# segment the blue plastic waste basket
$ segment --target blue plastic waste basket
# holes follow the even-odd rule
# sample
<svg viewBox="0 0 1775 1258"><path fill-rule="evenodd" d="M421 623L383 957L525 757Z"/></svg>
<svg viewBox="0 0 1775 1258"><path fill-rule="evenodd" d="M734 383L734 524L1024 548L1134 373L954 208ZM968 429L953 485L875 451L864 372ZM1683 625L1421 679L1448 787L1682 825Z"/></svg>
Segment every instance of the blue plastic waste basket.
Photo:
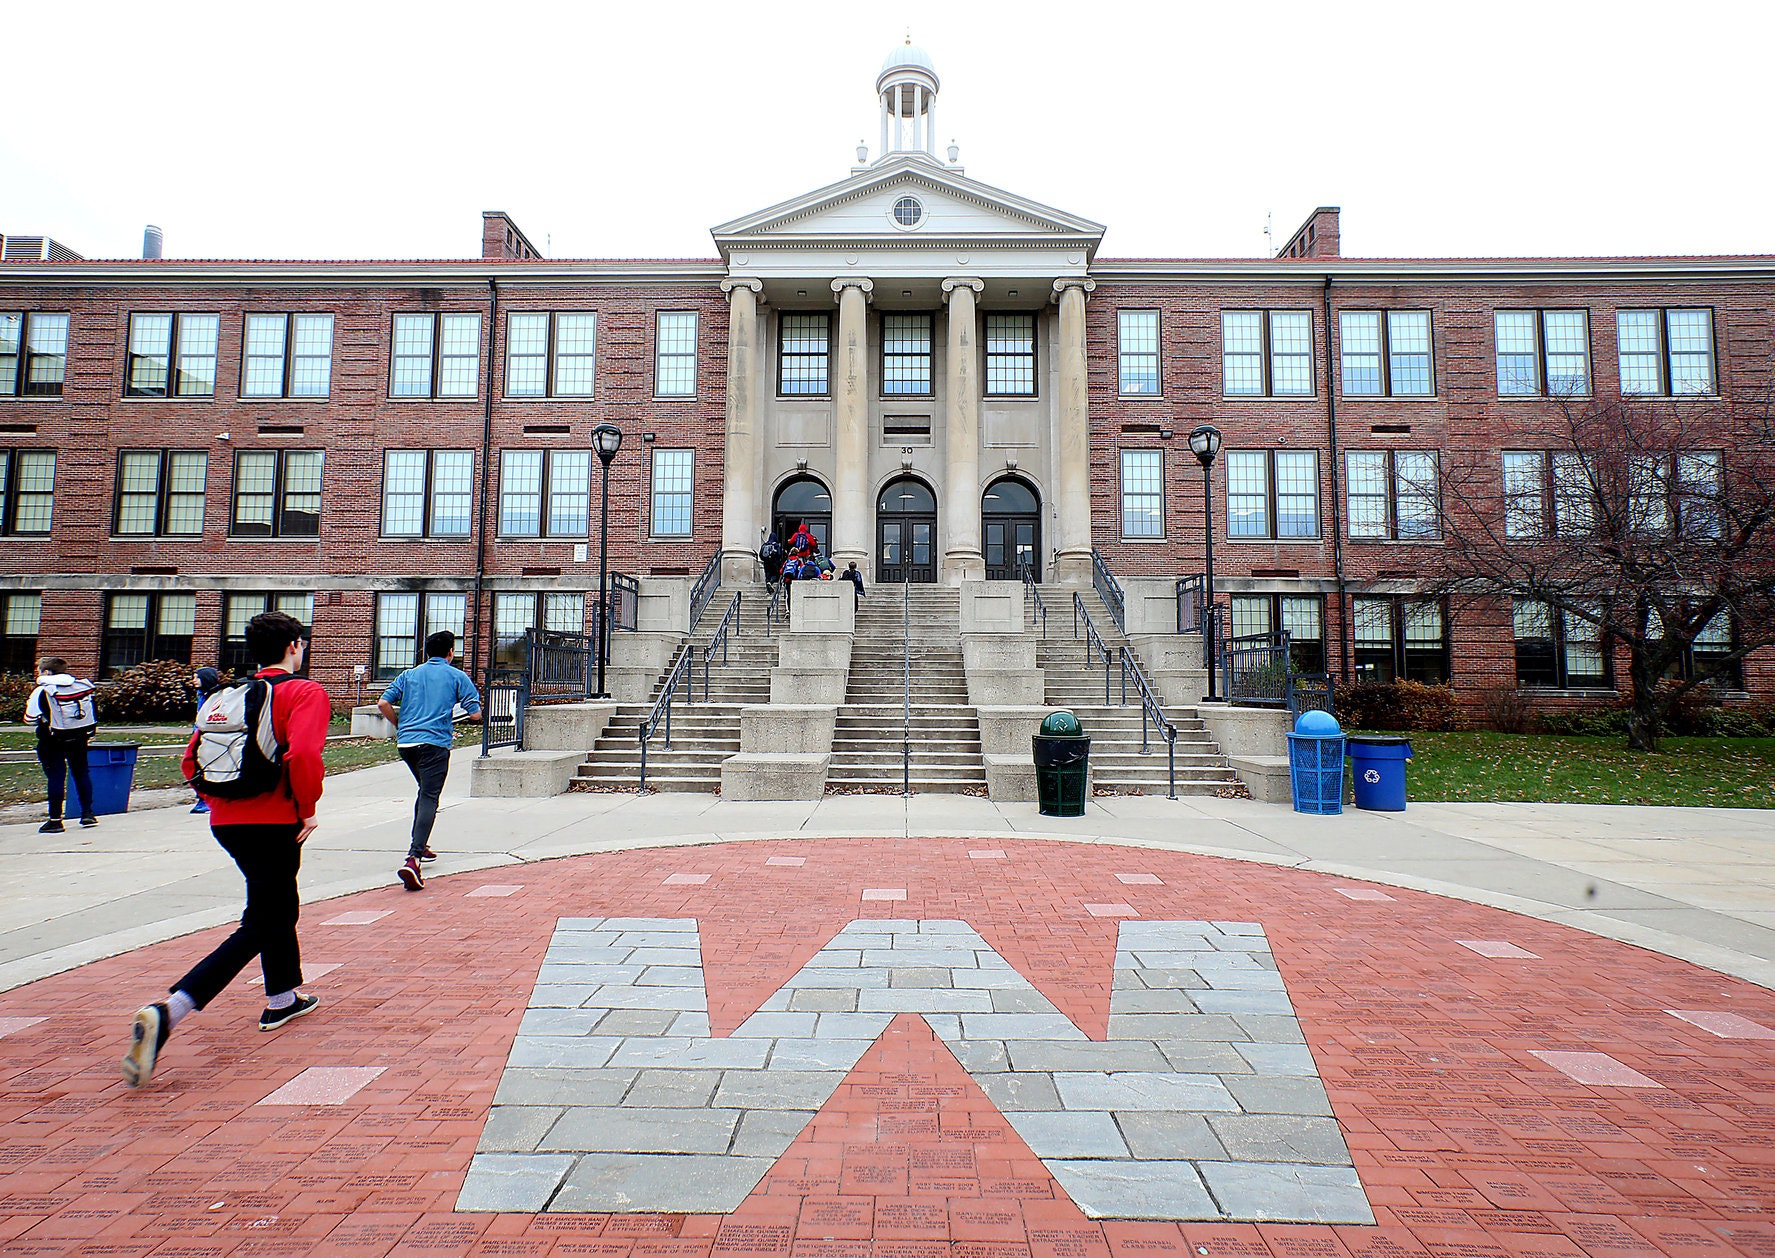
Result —
<svg viewBox="0 0 1775 1258"><path fill-rule="evenodd" d="M1352 768L1355 805L1359 808L1378 811L1403 811L1407 806L1405 762L1413 756L1408 739L1401 737L1359 735L1348 738L1348 753Z"/></svg>
<svg viewBox="0 0 1775 1258"><path fill-rule="evenodd" d="M139 746L135 743L95 743L88 746L88 765L94 798L92 802L94 814L120 814L127 811Z"/></svg>

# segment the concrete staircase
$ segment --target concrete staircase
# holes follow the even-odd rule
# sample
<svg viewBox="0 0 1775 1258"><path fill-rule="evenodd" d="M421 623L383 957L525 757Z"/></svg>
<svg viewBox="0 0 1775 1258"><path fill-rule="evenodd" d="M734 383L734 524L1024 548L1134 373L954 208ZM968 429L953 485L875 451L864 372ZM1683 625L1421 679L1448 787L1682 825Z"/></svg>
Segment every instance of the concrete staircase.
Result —
<svg viewBox="0 0 1775 1258"><path fill-rule="evenodd" d="M913 791L955 793L986 788L978 722L968 697L959 638L959 590L935 585L877 585L858 606L847 693L837 714L828 785L843 790L899 792L904 782L906 614L909 599L911 618L911 663L910 784Z"/></svg>
<svg viewBox="0 0 1775 1258"><path fill-rule="evenodd" d="M640 775L639 728L662 693L662 685L686 650L695 649L690 701L681 686L672 707L672 749L665 748L662 731L649 742L647 786L660 791L717 792L720 782L720 763L740 749L740 710L744 705L770 702L770 670L776 664L777 638L764 636L765 586L725 584L718 588L695 629L662 676L647 704L621 704L579 769L578 780L596 789L636 789ZM704 651L737 591L744 595L739 623L729 633L725 664L719 651L709 665L707 693L704 684Z"/></svg>
<svg viewBox="0 0 1775 1258"><path fill-rule="evenodd" d="M1148 755L1141 755L1142 709L1130 686L1128 706L1121 706L1119 648L1127 643L1094 588L1044 585L1039 588L1048 611L1048 637L1037 644L1037 665L1043 669L1047 704L1072 710L1092 741L1091 756L1093 785L1126 794L1165 794L1167 787L1166 745L1160 733L1148 720ZM1209 794L1239 782L1193 707L1167 707L1166 716L1179 730L1176 746L1177 790L1179 794ZM1094 649L1088 652L1081 622L1078 639L1073 637L1073 593L1077 590L1093 623L1112 656L1108 706L1105 702L1103 666ZM1039 635L1039 625L1028 631Z"/></svg>

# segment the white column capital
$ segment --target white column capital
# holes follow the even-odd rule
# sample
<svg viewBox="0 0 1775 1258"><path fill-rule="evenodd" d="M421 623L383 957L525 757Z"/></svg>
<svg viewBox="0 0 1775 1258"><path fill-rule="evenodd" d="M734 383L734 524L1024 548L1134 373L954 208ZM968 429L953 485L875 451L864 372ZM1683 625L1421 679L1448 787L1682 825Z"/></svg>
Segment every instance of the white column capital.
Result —
<svg viewBox="0 0 1775 1258"><path fill-rule="evenodd" d="M1058 302L1067 290L1075 288L1081 290L1083 295L1088 296L1096 287L1095 280L1087 277L1062 277L1053 282L1053 295L1051 300Z"/></svg>
<svg viewBox="0 0 1775 1258"><path fill-rule="evenodd" d="M753 277L728 277L720 281L720 288L722 292L730 297L738 289L749 289L756 297L762 294L763 284L760 279Z"/></svg>
<svg viewBox="0 0 1775 1258"><path fill-rule="evenodd" d="M872 294L874 286L873 280L865 277L839 277L831 280L831 288L835 296L835 301L842 299L843 293L846 288L858 288L864 296L865 301L872 301Z"/></svg>
<svg viewBox="0 0 1775 1258"><path fill-rule="evenodd" d="M976 297L984 290L984 281L978 278L970 277L952 277L943 279L941 286L943 297L946 302L956 290L964 288L969 289Z"/></svg>

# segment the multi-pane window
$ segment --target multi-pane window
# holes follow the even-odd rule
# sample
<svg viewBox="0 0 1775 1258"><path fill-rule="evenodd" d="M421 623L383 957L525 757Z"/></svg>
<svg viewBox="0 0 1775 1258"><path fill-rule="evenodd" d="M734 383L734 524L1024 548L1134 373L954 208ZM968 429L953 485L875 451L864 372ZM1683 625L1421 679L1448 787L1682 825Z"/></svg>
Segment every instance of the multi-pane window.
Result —
<svg viewBox="0 0 1775 1258"><path fill-rule="evenodd" d="M591 312L569 313L513 313L508 316L505 391L507 397L592 397L596 373L596 314Z"/></svg>
<svg viewBox="0 0 1775 1258"><path fill-rule="evenodd" d="M1503 451L1502 458L1506 538L1529 539L1551 536L1581 536L1594 530L1598 495L1593 460L1577 452Z"/></svg>
<svg viewBox="0 0 1775 1258"><path fill-rule="evenodd" d="M313 595L309 593L257 593L225 595L223 606L221 648L218 667L233 671L237 677L257 672L259 666L248 650L245 635L246 624L256 616L267 611L277 611L291 616L307 628L313 624Z"/></svg>
<svg viewBox="0 0 1775 1258"><path fill-rule="evenodd" d="M1311 313L1306 311L1224 311L1222 315L1223 391L1226 396L1311 396L1314 390Z"/></svg>
<svg viewBox="0 0 1775 1258"><path fill-rule="evenodd" d="M1314 451L1229 451L1226 457L1227 477L1227 531L1230 538L1285 539L1318 537L1319 529L1317 455Z"/></svg>
<svg viewBox="0 0 1775 1258"><path fill-rule="evenodd" d="M1430 313L1426 311L1394 310L1390 311L1344 311L1339 314L1343 393L1347 396L1431 397L1434 393Z"/></svg>
<svg viewBox="0 0 1775 1258"><path fill-rule="evenodd" d="M930 396L933 392L933 320L930 314L885 314L882 318L882 393L887 396Z"/></svg>
<svg viewBox="0 0 1775 1258"><path fill-rule="evenodd" d="M1673 679L1690 680L1699 676L1724 689L1743 690L1742 660L1723 660L1734 651L1733 619L1729 611L1721 609L1701 628L1675 661L1665 669L1665 676ZM1648 640L1661 640L1663 636L1662 621L1656 609L1647 607L1645 634Z"/></svg>
<svg viewBox="0 0 1775 1258"><path fill-rule="evenodd" d="M1721 451L1697 451L1676 456L1673 462L1669 456L1636 455L1629 458L1631 530L1646 536L1669 536L1674 525L1678 535L1693 537L1718 537L1722 524L1720 499L1724 459Z"/></svg>
<svg viewBox="0 0 1775 1258"><path fill-rule="evenodd" d="M830 347L831 317L828 312L784 312L780 318L780 331L778 392L784 396L823 396L830 392Z"/></svg>
<svg viewBox="0 0 1775 1258"><path fill-rule="evenodd" d="M1539 396L1564 397L1587 396L1591 391L1587 311L1581 310L1502 310L1494 312L1497 388L1500 396Z"/></svg>
<svg viewBox="0 0 1775 1258"><path fill-rule="evenodd" d="M1621 391L1625 395L1679 396L1710 395L1716 392L1712 311L1704 308L1681 309L1638 309L1617 311L1617 333Z"/></svg>
<svg viewBox="0 0 1775 1258"><path fill-rule="evenodd" d="M1279 628L1288 634L1292 667L1297 673L1320 673L1325 669L1324 624L1324 601L1322 596L1313 595L1305 596L1274 594L1232 596L1230 629L1234 638L1268 638Z"/></svg>
<svg viewBox="0 0 1775 1258"><path fill-rule="evenodd" d="M0 674L36 675L35 660L41 613L41 592L14 592L0 594Z"/></svg>
<svg viewBox="0 0 1775 1258"><path fill-rule="evenodd" d="M697 314L693 311L667 312L656 312L655 347L655 396L661 398L694 398L697 393Z"/></svg>
<svg viewBox="0 0 1775 1258"><path fill-rule="evenodd" d="M119 453L112 535L117 536L197 536L203 533L207 474L207 453L202 451L156 450L126 450Z"/></svg>
<svg viewBox="0 0 1775 1258"><path fill-rule="evenodd" d="M101 651L101 676L108 676L120 670L151 660L169 660L190 664L196 614L195 593L163 593L115 593L107 596Z"/></svg>
<svg viewBox="0 0 1775 1258"><path fill-rule="evenodd" d="M375 629L372 651L374 673L377 679L389 679L422 661L424 640L433 633L448 630L462 640L466 607L466 595L458 593L429 592L425 593L386 593L377 595Z"/></svg>
<svg viewBox="0 0 1775 1258"><path fill-rule="evenodd" d="M686 449L657 449L653 450L650 533L653 537L688 536L692 533L693 479L693 451Z"/></svg>
<svg viewBox="0 0 1775 1258"><path fill-rule="evenodd" d="M1130 539L1162 538L1164 533L1163 452L1158 450L1122 450L1121 458L1121 537Z"/></svg>
<svg viewBox="0 0 1775 1258"><path fill-rule="evenodd" d="M539 626L546 631L577 634L585 633L585 596L581 593L521 593L497 593L494 598L493 621L496 664L511 667L522 665L525 659L524 642L526 631Z"/></svg>
<svg viewBox="0 0 1775 1258"><path fill-rule="evenodd" d="M1512 599L1517 684L1523 687L1596 688L1609 686L1610 662L1602 646L1602 631L1599 624L1573 610L1560 610L1545 602L1526 598Z"/></svg>
<svg viewBox="0 0 1775 1258"><path fill-rule="evenodd" d="M1036 357L1036 316L1030 313L995 313L985 315L985 396L1029 397L1037 394Z"/></svg>
<svg viewBox="0 0 1775 1258"><path fill-rule="evenodd" d="M230 534L242 537L311 537L319 534L324 451L281 450L245 450L237 452Z"/></svg>
<svg viewBox="0 0 1775 1258"><path fill-rule="evenodd" d="M68 313L0 312L0 396L31 396L60 397L63 392L69 324Z"/></svg>
<svg viewBox="0 0 1775 1258"><path fill-rule="evenodd" d="M1352 603L1355 670L1360 681L1389 682L1401 678L1433 684L1446 683L1449 677L1449 656L1444 608L1439 601L1386 596L1353 598Z"/></svg>
<svg viewBox="0 0 1775 1258"><path fill-rule="evenodd" d="M587 536L589 515L590 451L563 449L548 450L528 449L502 451L499 533L503 536Z"/></svg>
<svg viewBox="0 0 1775 1258"><path fill-rule="evenodd" d="M480 330L480 312L456 312L448 313L403 313L394 315L390 395L397 398L471 398L477 396Z"/></svg>
<svg viewBox="0 0 1775 1258"><path fill-rule="evenodd" d="M381 535L392 537L465 537L470 534L472 497L473 452L468 450L390 450L385 452Z"/></svg>
<svg viewBox="0 0 1775 1258"><path fill-rule="evenodd" d="M56 452L51 450L0 449L0 535L30 536L48 534L52 526Z"/></svg>
<svg viewBox="0 0 1775 1258"><path fill-rule="evenodd" d="M1350 451L1346 453L1349 535L1353 539L1421 540L1439 537L1437 473L1436 454L1424 451Z"/></svg>
<svg viewBox="0 0 1775 1258"><path fill-rule="evenodd" d="M211 397L214 393L219 315L192 313L131 314L124 391L125 397Z"/></svg>
<svg viewBox="0 0 1775 1258"><path fill-rule="evenodd" d="M332 314L273 314L249 314L245 318L241 390L242 398L324 398L329 395L333 325Z"/></svg>
<svg viewBox="0 0 1775 1258"><path fill-rule="evenodd" d="M1124 309L1118 311L1118 391L1123 397L1160 397L1159 311L1155 309Z"/></svg>

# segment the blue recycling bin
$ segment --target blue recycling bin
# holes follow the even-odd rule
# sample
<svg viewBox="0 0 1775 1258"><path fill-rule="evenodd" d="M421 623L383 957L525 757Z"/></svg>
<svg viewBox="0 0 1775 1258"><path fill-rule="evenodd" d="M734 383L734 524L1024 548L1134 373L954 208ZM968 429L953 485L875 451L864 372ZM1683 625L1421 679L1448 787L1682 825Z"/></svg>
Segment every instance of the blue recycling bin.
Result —
<svg viewBox="0 0 1775 1258"><path fill-rule="evenodd" d="M1287 734L1293 806L1295 811L1309 814L1330 815L1342 813L1345 740L1338 722L1330 713L1314 710L1302 713L1296 722L1295 731Z"/></svg>
<svg viewBox="0 0 1775 1258"><path fill-rule="evenodd" d="M1405 762L1412 756L1409 740L1402 737L1366 735L1355 735L1347 740L1354 787L1354 802L1358 808L1377 811L1402 811L1407 807Z"/></svg>
<svg viewBox="0 0 1775 1258"><path fill-rule="evenodd" d="M127 812L139 747L137 743L95 743L88 746L88 765L94 798L92 802L94 814L109 815Z"/></svg>

